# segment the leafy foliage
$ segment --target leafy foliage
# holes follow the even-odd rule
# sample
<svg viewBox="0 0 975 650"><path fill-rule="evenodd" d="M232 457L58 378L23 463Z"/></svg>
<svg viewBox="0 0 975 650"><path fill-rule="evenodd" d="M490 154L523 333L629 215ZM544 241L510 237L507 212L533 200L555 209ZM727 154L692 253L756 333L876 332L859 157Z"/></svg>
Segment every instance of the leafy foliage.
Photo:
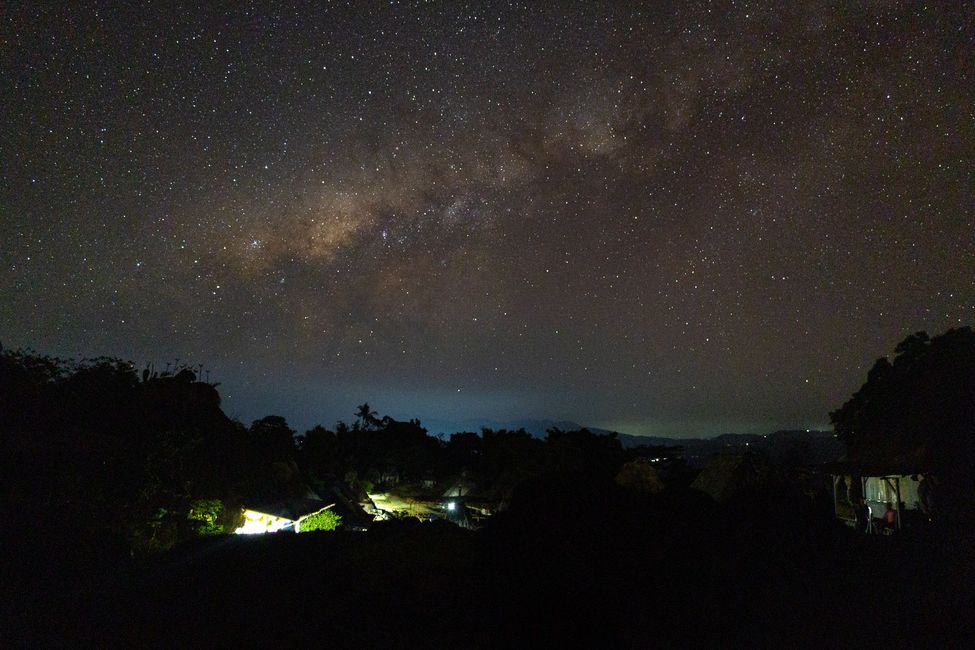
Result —
<svg viewBox="0 0 975 650"><path fill-rule="evenodd" d="M201 536L217 535L224 532L223 526L218 521L223 513L224 506L221 500L215 499L199 499L191 502L187 515L187 519L192 522L196 533Z"/></svg>
<svg viewBox="0 0 975 650"><path fill-rule="evenodd" d="M331 510L322 510L307 517L299 521L299 532L308 532L320 530L327 531L335 530L342 522L341 516Z"/></svg>

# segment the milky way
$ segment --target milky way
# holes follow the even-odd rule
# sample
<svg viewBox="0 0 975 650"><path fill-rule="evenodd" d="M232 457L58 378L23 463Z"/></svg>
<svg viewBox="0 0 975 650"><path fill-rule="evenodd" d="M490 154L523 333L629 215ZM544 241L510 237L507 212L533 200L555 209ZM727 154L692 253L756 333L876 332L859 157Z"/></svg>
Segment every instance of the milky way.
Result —
<svg viewBox="0 0 975 650"><path fill-rule="evenodd" d="M975 82L972 78L975 13L969 3L860 3L352 3L267 6L243 3L231 13L60 3L22 3L3 11L0 156L0 341L62 355L116 354L141 364L176 360L205 364L220 383L227 412L246 421L273 412L301 427L348 417L366 399L383 414L439 420L557 417L637 433L682 435L817 426L862 382L868 365L913 330L936 332L975 321Z"/></svg>

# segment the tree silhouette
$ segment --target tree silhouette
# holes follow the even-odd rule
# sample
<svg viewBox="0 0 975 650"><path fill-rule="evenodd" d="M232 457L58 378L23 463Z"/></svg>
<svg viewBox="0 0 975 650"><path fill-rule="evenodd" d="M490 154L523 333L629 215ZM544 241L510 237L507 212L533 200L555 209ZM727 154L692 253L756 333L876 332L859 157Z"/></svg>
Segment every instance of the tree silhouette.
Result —
<svg viewBox="0 0 975 650"><path fill-rule="evenodd" d="M975 333L967 326L930 339L925 332L918 332L906 338L896 347L893 362L881 357L870 370L865 384L840 408L830 414L835 433L846 443L850 456L875 459L881 462L900 464L911 463L919 469L932 470L946 480L946 487L963 494L973 487L971 464L975 459Z"/></svg>
<svg viewBox="0 0 975 650"><path fill-rule="evenodd" d="M374 429L382 423L377 417L378 413L370 409L369 403L364 403L357 408L356 415L361 429L366 430Z"/></svg>
<svg viewBox="0 0 975 650"><path fill-rule="evenodd" d="M291 458L295 451L294 431L289 427L285 418L273 414L252 422L250 432L255 441L271 460L279 460Z"/></svg>

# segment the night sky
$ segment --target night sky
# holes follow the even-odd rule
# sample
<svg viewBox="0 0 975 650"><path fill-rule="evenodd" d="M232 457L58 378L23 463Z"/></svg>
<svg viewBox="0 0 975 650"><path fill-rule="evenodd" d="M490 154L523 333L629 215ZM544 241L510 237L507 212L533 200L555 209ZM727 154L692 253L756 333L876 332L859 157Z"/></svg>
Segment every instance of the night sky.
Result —
<svg viewBox="0 0 975 650"><path fill-rule="evenodd" d="M220 386L226 412L246 422L276 412L300 429L350 418L364 400L381 414L432 421L555 417L631 433L693 435L828 426L828 416L861 384L872 361L916 329L934 333L975 322L975 12L970 2L704 2L614 3L227 3L231 10L139 9L134 3L14 2L3 5L0 51L0 342L71 357L110 354L135 361L204 363Z"/></svg>

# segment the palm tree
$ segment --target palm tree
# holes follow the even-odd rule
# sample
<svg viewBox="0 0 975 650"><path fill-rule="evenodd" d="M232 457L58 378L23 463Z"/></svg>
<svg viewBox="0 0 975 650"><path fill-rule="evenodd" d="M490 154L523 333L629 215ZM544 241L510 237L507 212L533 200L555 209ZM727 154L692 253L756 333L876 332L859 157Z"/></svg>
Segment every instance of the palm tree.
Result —
<svg viewBox="0 0 975 650"><path fill-rule="evenodd" d="M368 403L364 403L358 407L356 414L363 429L368 430L378 425L379 421L377 418L378 413L371 410Z"/></svg>

